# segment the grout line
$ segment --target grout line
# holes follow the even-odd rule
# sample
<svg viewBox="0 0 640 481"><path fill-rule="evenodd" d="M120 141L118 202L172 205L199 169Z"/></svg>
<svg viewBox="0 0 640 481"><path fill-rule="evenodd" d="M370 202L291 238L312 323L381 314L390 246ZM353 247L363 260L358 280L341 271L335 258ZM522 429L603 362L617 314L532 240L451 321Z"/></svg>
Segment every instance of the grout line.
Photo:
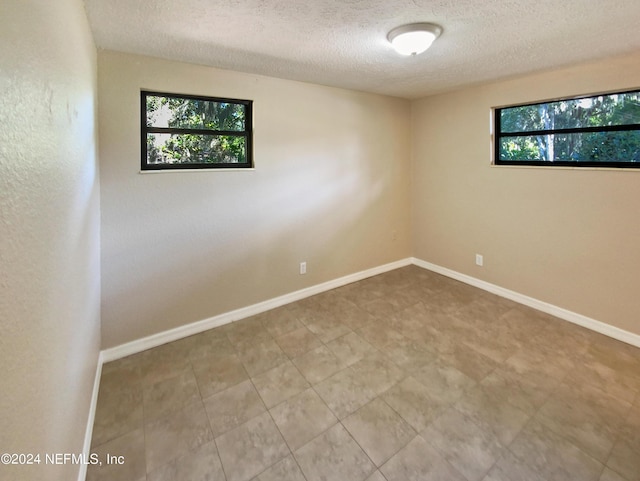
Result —
<svg viewBox="0 0 640 481"><path fill-rule="evenodd" d="M216 448L216 453L219 460L222 471L226 481L227 479L228 481L228 476L225 470L224 463L223 465L222 460L220 456L220 450L217 443L217 439L214 435L213 443ZM211 430L211 423L209 419L210 428ZM213 429L212 432L213 434Z"/></svg>

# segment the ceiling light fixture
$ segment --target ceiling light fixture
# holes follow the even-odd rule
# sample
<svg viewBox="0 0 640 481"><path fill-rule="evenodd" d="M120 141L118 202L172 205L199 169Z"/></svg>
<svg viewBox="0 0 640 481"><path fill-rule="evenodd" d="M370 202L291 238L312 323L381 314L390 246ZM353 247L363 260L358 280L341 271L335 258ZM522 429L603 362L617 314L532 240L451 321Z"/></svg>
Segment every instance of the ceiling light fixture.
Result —
<svg viewBox="0 0 640 481"><path fill-rule="evenodd" d="M442 32L442 28L437 25L429 23L416 23L400 26L390 31L387 37L389 41L397 52L402 55L417 55L427 50L433 42Z"/></svg>

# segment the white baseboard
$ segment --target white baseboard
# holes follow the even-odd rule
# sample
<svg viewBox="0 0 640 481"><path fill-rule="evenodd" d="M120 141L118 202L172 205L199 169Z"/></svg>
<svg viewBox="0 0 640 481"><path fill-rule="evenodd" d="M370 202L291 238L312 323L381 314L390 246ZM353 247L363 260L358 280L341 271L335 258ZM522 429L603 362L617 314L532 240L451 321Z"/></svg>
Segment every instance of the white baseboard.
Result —
<svg viewBox="0 0 640 481"><path fill-rule="evenodd" d="M102 352L100 352L98 358L90 406L83 445L83 454L85 459L89 459L90 453L92 436L98 398L102 367L104 362ZM87 464L83 463L80 463L80 467L78 475L78 481L85 481L87 472Z"/></svg>
<svg viewBox="0 0 640 481"><path fill-rule="evenodd" d="M369 269L319 284L255 304L218 315L210 318L185 325L111 348L102 351L103 362L108 362L180 339L251 316L330 290L405 266L411 265L413 261L410 257L397 261Z"/></svg>
<svg viewBox="0 0 640 481"><path fill-rule="evenodd" d="M408 258L352 274L303 289L255 304L162 332L101 351L102 362L108 362L177 340L242 319L336 288L402 267L413 264L533 308L640 348L640 335L616 327L588 317L508 289L481 280L416 258Z"/></svg>
<svg viewBox="0 0 640 481"><path fill-rule="evenodd" d="M415 265L473 286L533 308L578 325L634 346L640 348L640 335L630 332L591 318L525 295L440 266L413 257L412 261Z"/></svg>

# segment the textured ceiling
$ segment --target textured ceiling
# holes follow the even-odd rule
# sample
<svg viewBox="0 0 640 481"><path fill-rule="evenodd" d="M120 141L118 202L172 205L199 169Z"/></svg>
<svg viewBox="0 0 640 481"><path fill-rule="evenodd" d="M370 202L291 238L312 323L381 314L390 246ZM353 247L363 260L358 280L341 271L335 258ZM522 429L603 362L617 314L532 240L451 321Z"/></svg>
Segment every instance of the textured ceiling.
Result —
<svg viewBox="0 0 640 481"><path fill-rule="evenodd" d="M216 67L409 98L416 98L477 83L640 50L640 0L168 0L84 0L97 46L102 48L208 65ZM443 34L426 53L415 57L402 57L394 52L386 40L387 32L400 24L430 21L443 26Z"/></svg>

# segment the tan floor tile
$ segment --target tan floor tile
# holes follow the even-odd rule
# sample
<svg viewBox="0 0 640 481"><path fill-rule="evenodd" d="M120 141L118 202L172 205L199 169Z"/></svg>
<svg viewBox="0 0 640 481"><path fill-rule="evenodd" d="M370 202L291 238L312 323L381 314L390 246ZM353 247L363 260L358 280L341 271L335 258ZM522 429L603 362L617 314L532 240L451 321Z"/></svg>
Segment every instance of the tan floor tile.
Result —
<svg viewBox="0 0 640 481"><path fill-rule="evenodd" d="M379 470L376 470L375 472L366 479L366 481L387 481Z"/></svg>
<svg viewBox="0 0 640 481"><path fill-rule="evenodd" d="M436 354L429 349L424 343L413 340L405 339L393 342L384 349L385 354L395 363L400 367L409 371L418 369L432 362L437 358Z"/></svg>
<svg viewBox="0 0 640 481"><path fill-rule="evenodd" d="M173 378L191 369L189 359L177 344L169 343L143 352L135 356L140 356L141 374L143 385L148 386L167 379Z"/></svg>
<svg viewBox="0 0 640 481"><path fill-rule="evenodd" d="M615 443L610 456L607 462L607 466L624 476L629 481L640 481L640 442L635 442L622 438Z"/></svg>
<svg viewBox="0 0 640 481"><path fill-rule="evenodd" d="M309 388L309 384L292 363L288 361L251 379L253 383L268 409Z"/></svg>
<svg viewBox="0 0 640 481"><path fill-rule="evenodd" d="M108 388L102 389L99 392L95 415L91 446L97 446L143 426L143 398L141 384L133 387L119 390L108 390Z"/></svg>
<svg viewBox="0 0 640 481"><path fill-rule="evenodd" d="M427 387L412 377L408 377L383 394L382 397L385 401L391 407L418 432L422 432L445 408L448 404L431 397Z"/></svg>
<svg viewBox="0 0 640 481"><path fill-rule="evenodd" d="M336 416L341 419L358 409L374 398L376 394L374 390L366 384L362 378L354 373L350 368L346 368L318 384L314 388L316 391Z"/></svg>
<svg viewBox="0 0 640 481"><path fill-rule="evenodd" d="M574 382L582 384L589 384L615 397L631 403L640 392L640 375L636 374L628 374L623 371L618 371L597 361L593 361L583 364L578 364L571 372L571 378Z"/></svg>
<svg viewBox="0 0 640 481"><path fill-rule="evenodd" d="M451 324L445 328L438 327L438 332L441 337L435 345L429 343L429 347L440 355L444 356L448 356L454 359L461 358L457 362L464 366L468 364L473 364L473 359L468 359L469 356L475 355L479 356L483 363L488 363L492 360L486 356L482 355L468 345L478 341L479 334L476 327L458 319L457 314L449 314L448 317Z"/></svg>
<svg viewBox="0 0 640 481"><path fill-rule="evenodd" d="M145 423L154 419L179 410L188 405L201 401L200 393L192 370L187 370L175 378L171 378L164 380L152 385L145 386L143 393L143 400Z"/></svg>
<svg viewBox="0 0 640 481"><path fill-rule="evenodd" d="M298 321L305 325L317 317L318 310L322 310L322 306L316 298L318 296L312 296L312 297L301 300L286 306L287 311L291 313Z"/></svg>
<svg viewBox="0 0 640 481"><path fill-rule="evenodd" d="M602 335L598 335L589 346L585 354L585 358L588 363L593 362L598 362L616 371L630 375L640 376L640 349L620 341Z"/></svg>
<svg viewBox="0 0 640 481"><path fill-rule="evenodd" d="M214 328L204 331L200 334L208 338L211 343L215 346L219 343L228 343L228 337L224 330L224 326Z"/></svg>
<svg viewBox="0 0 640 481"><path fill-rule="evenodd" d="M253 346L260 344L270 344L275 341L272 336L267 332L269 331L263 330L260 334L253 336L248 336L241 339L236 343L232 345L234 349L235 353L239 355L250 351Z"/></svg>
<svg viewBox="0 0 640 481"><path fill-rule="evenodd" d="M431 328L441 332L448 330L454 325L460 322L455 315L460 307L445 293L430 297L428 301L423 301L425 324Z"/></svg>
<svg viewBox="0 0 640 481"><path fill-rule="evenodd" d="M402 308L397 305L396 303L392 302L389 295L387 295L362 304L363 309L376 318L385 321L391 317Z"/></svg>
<svg viewBox="0 0 640 481"><path fill-rule="evenodd" d="M247 380L237 385L215 394L204 400L204 404L211 426L213 433L216 437L229 430L233 429L267 410L250 380Z"/></svg>
<svg viewBox="0 0 640 481"><path fill-rule="evenodd" d="M379 467L413 439L417 433L392 409L381 398L376 398L343 420L342 423L356 441L374 463Z"/></svg>
<svg viewBox="0 0 640 481"><path fill-rule="evenodd" d="M424 303L420 301L415 304L404 309L398 311L391 317L388 320L390 327L402 334L409 339L416 339L416 334L420 332L424 327L428 325L428 311Z"/></svg>
<svg viewBox="0 0 640 481"><path fill-rule="evenodd" d="M603 465L563 438L541 424L537 420L532 420L515 439L508 448L515 456L518 461L528 465L532 469L548 481L597 481L603 469Z"/></svg>
<svg viewBox="0 0 640 481"><path fill-rule="evenodd" d="M406 287L402 287L397 283L390 280L389 285L394 286L394 289L390 288L388 297L390 302L396 306L396 312L413 306L420 302L422 296L416 291L410 289L411 281L407 281Z"/></svg>
<svg viewBox="0 0 640 481"><path fill-rule="evenodd" d="M367 290L378 297L388 294L398 288L399 288L392 279L402 277L398 272L390 271L383 275L370 277L355 283L355 286Z"/></svg>
<svg viewBox="0 0 640 481"><path fill-rule="evenodd" d="M239 359L234 353L230 355L220 357L216 355L203 358L192 362L195 375L202 398L206 398L216 393L238 384L243 381L249 378L243 365Z"/></svg>
<svg viewBox="0 0 640 481"><path fill-rule="evenodd" d="M495 325L498 319L504 314L514 307L514 303L510 302L505 302L505 299L486 293L488 294L484 296L480 295L468 304L462 307L457 313L458 317L465 322L471 324L479 329L485 329Z"/></svg>
<svg viewBox="0 0 640 481"><path fill-rule="evenodd" d="M93 465L88 465L86 481L135 481L141 478L143 479L146 472L145 453L145 434L143 429L139 428L99 446L92 448L92 453L96 454L101 464ZM107 455L114 456L123 456L124 464L108 464L107 459Z"/></svg>
<svg viewBox="0 0 640 481"><path fill-rule="evenodd" d="M431 352L438 352L443 335L442 333L426 323L419 327L413 328L408 332L404 333L407 338L415 340L424 344Z"/></svg>
<svg viewBox="0 0 640 481"><path fill-rule="evenodd" d="M599 480L600 481L635 481L634 478L624 478L614 471L608 468L605 468Z"/></svg>
<svg viewBox="0 0 640 481"><path fill-rule="evenodd" d="M585 452L603 463L607 461L611 449L630 409L630 404L609 396L603 392L588 385L579 385L569 382L559 386L537 413L536 418L546 426L567 439Z"/></svg>
<svg viewBox="0 0 640 481"><path fill-rule="evenodd" d="M353 306L354 304L344 297L341 293L343 289L333 289L314 295L312 298L316 304L317 307L323 312L333 316L339 311L347 306Z"/></svg>
<svg viewBox="0 0 640 481"><path fill-rule="evenodd" d="M612 450L606 465L631 481L640 481L640 396L638 396L619 434L619 437Z"/></svg>
<svg viewBox="0 0 640 481"><path fill-rule="evenodd" d="M307 390L278 405L270 410L273 419L283 435L291 450L296 450L339 421L312 388Z"/></svg>
<svg viewBox="0 0 640 481"><path fill-rule="evenodd" d="M227 353L233 353L233 346L225 339L213 342L210 334L206 332L202 333L187 337L172 343L192 361L218 353L222 350L226 350Z"/></svg>
<svg viewBox="0 0 640 481"><path fill-rule="evenodd" d="M216 356L221 358L222 357L232 355L236 353L235 346L230 343L225 335L220 334L217 336L212 335L211 333L216 331L215 329L204 333L206 336L210 338L211 349L207 356L201 356L197 358L197 359L201 359L203 357L211 357ZM197 360L192 358L192 362L193 361Z"/></svg>
<svg viewBox="0 0 640 481"><path fill-rule="evenodd" d="M565 378L568 372L572 372L575 368L575 364L572 360L560 353L555 353L545 347L534 347L528 346L519 350L512 356L507 359L502 367L503 368L525 378L532 383L541 387L553 386Z"/></svg>
<svg viewBox="0 0 640 481"><path fill-rule="evenodd" d="M293 362L311 385L316 384L329 377L345 367L333 353L329 350L327 346L321 346L299 357L293 359Z"/></svg>
<svg viewBox="0 0 640 481"><path fill-rule="evenodd" d="M362 281L348 285L342 289L343 295L345 298L362 308L365 304L374 300L384 295L385 291L383 287L372 288L360 283Z"/></svg>
<svg viewBox="0 0 640 481"><path fill-rule="evenodd" d="M352 330L356 330L372 321L374 319L372 315L363 309L360 308L354 304L347 301L350 305L347 307L342 307L336 314L336 318L343 324Z"/></svg>
<svg viewBox="0 0 640 481"><path fill-rule="evenodd" d="M412 376L418 381L422 383L429 391L430 396L443 404L452 403L458 400L466 390L475 385L475 381L454 367L438 359L434 362L424 367L411 372Z"/></svg>
<svg viewBox="0 0 640 481"><path fill-rule="evenodd" d="M265 412L233 430L226 433L215 439L224 469L228 481L246 481L259 474L267 468L290 454L289 450L276 426L273 422L269 413Z"/></svg>
<svg viewBox="0 0 640 481"><path fill-rule="evenodd" d="M180 457L151 472L147 476L146 481L212 481L225 480L224 474L215 443L211 441Z"/></svg>
<svg viewBox="0 0 640 481"><path fill-rule="evenodd" d="M517 305L499 317L497 322L506 328L513 338L524 343L529 343L541 332L542 332L551 320L551 317L541 312L526 306L521 305Z"/></svg>
<svg viewBox="0 0 640 481"><path fill-rule="evenodd" d="M306 324L306 327L318 337L322 342L326 343L336 338L343 336L351 331L346 325L342 323L335 317L331 315L323 315L325 316L315 318Z"/></svg>
<svg viewBox="0 0 640 481"><path fill-rule="evenodd" d="M367 456L352 438L341 424L336 425L301 448L294 452L295 457L305 476L308 481L363 481L376 469Z"/></svg>
<svg viewBox="0 0 640 481"><path fill-rule="evenodd" d="M294 315L284 307L275 309L264 314L262 322L266 330L275 338L305 326L300 321L296 319Z"/></svg>
<svg viewBox="0 0 640 481"><path fill-rule="evenodd" d="M507 400L484 388L480 385L467 391L455 405L456 409L485 431L494 435L502 445L507 446L518 434L530 419L530 415L511 405Z"/></svg>
<svg viewBox="0 0 640 481"><path fill-rule="evenodd" d="M150 472L167 463L186 454L191 451L213 440L213 437L205 411L201 403L197 403L179 411L145 424L145 446L147 471Z"/></svg>
<svg viewBox="0 0 640 481"><path fill-rule="evenodd" d="M303 326L301 328L291 331L276 338L276 341L280 347L290 358L294 358L303 354L322 345L320 341L310 330Z"/></svg>
<svg viewBox="0 0 640 481"><path fill-rule="evenodd" d="M140 386L142 379L140 357L135 355L119 359L111 362L105 363L102 367L100 382L100 392L110 392L119 390L132 389Z"/></svg>
<svg viewBox="0 0 640 481"><path fill-rule="evenodd" d="M513 456L509 451L504 451L503 455L491 469L483 481L546 481L545 479L531 468Z"/></svg>
<svg viewBox="0 0 640 481"><path fill-rule="evenodd" d="M431 446L421 436L416 436L412 441L380 468L381 471L387 481L467 481L462 474L458 472Z"/></svg>
<svg viewBox="0 0 640 481"><path fill-rule="evenodd" d="M477 332L477 338L464 340L464 344L475 351L497 363L501 363L515 354L520 348L518 344L507 336L494 334L486 330Z"/></svg>
<svg viewBox="0 0 640 481"><path fill-rule="evenodd" d="M521 376L511 370L500 367L482 380L481 385L484 389L492 393L495 397L503 399L522 411L532 415L541 407L560 382L552 378L548 378L548 382L543 386L536 382L532 382L531 379L525 376Z"/></svg>
<svg viewBox="0 0 640 481"><path fill-rule="evenodd" d="M273 339L265 341L245 344L238 348L238 354L247 372L251 377L273 368L281 364L289 359L287 356Z"/></svg>
<svg viewBox="0 0 640 481"><path fill-rule="evenodd" d="M271 336L265 328L259 315L248 318L239 320L226 325L222 328L225 332L230 342L236 346L247 343L264 341L271 339Z"/></svg>
<svg viewBox="0 0 640 481"><path fill-rule="evenodd" d="M365 384L377 394L384 392L399 382L407 376L407 373L401 369L386 356L380 353L374 353L353 364L350 368Z"/></svg>
<svg viewBox="0 0 640 481"><path fill-rule="evenodd" d="M339 360L342 366L348 366L354 364L368 355L375 352L375 348L367 342L355 332L350 332L350 333L335 339L328 343L327 346Z"/></svg>
<svg viewBox="0 0 640 481"><path fill-rule="evenodd" d="M586 352L591 342L595 340L597 334L585 328L569 322L555 318L547 314L542 314L547 316L548 323L546 327L541 331L540 336L548 346L552 348L555 352L568 352L572 354L582 354Z"/></svg>
<svg viewBox="0 0 640 481"><path fill-rule="evenodd" d="M501 455L503 447L492 433L488 431L484 431L474 424L470 419L452 407L434 421L421 435L427 442L437 449L444 458L470 481L480 481Z"/></svg>
<svg viewBox="0 0 640 481"><path fill-rule="evenodd" d="M385 350L385 348L390 347L396 342L399 342L405 340L403 335L390 327L385 323L379 321L375 321L357 330L356 333L375 348L381 350Z"/></svg>
<svg viewBox="0 0 640 481"><path fill-rule="evenodd" d="M429 314L429 322L439 328L445 327L450 325L452 321L452 316L461 310L465 303L459 301L452 292L452 285L449 281L446 287L435 292L428 300Z"/></svg>
<svg viewBox="0 0 640 481"><path fill-rule="evenodd" d="M479 382L494 370L499 364L488 357L463 344L456 344L444 353L440 353L440 359L456 368L472 379Z"/></svg>
<svg viewBox="0 0 640 481"><path fill-rule="evenodd" d="M449 287L448 291L457 302L462 305L470 304L483 298L487 295L485 291L483 291L463 282L454 280L454 281Z"/></svg>
<svg viewBox="0 0 640 481"><path fill-rule="evenodd" d="M306 481L293 456L289 455L266 470L257 477L254 481Z"/></svg>

